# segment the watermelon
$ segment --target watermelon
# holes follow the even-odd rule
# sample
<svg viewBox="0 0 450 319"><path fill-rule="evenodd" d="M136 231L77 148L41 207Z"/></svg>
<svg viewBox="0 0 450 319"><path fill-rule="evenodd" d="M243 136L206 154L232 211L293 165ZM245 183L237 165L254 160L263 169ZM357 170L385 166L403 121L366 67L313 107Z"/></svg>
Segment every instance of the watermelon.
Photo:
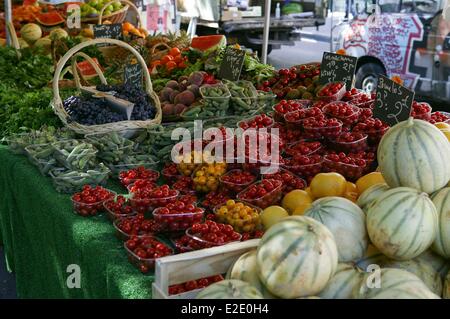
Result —
<svg viewBox="0 0 450 319"><path fill-rule="evenodd" d="M439 221L438 222L439 229L438 229L436 238L433 244L432 249L437 253L443 257L449 259L450 257L450 187L446 187L432 195L431 198L436 207L437 212Z"/></svg>
<svg viewBox="0 0 450 319"><path fill-rule="evenodd" d="M368 245L368 238L365 223L365 215L361 209L355 204L346 198L330 196L322 198L314 201L310 208L306 210L304 215L315 219L327 227L333 235L337 246L339 256L338 260L340 263L354 261L361 258L364 254Z"/></svg>
<svg viewBox="0 0 450 319"><path fill-rule="evenodd" d="M387 132L382 138L378 148L377 156L380 170L387 184L391 187L397 187L402 186L414 188L430 194L444 187L450 181L450 143L444 134L437 128L433 125L427 122L411 118L408 120L397 124L387 131Z"/></svg>
<svg viewBox="0 0 450 319"><path fill-rule="evenodd" d="M352 264L346 263L339 263L336 272L334 275L329 281L326 287L320 292L319 297L326 299L353 299L353 291L355 287L359 287L364 276L364 272L363 272L357 267Z"/></svg>
<svg viewBox="0 0 450 319"><path fill-rule="evenodd" d="M214 51L219 48L227 46L226 45L226 37L223 35L209 35L205 36L200 36L192 38L191 43L191 47L198 50L206 52L209 52Z"/></svg>
<svg viewBox="0 0 450 319"><path fill-rule="evenodd" d="M245 282L240 280L224 280L215 283L202 290L196 297L196 299L264 299L260 293L256 288Z"/></svg>
<svg viewBox="0 0 450 319"><path fill-rule="evenodd" d="M381 184L376 184L372 186L367 189L358 197L357 201L357 205L366 213L369 206L371 204L382 194L389 189L388 185L384 183L379 183Z"/></svg>
<svg viewBox="0 0 450 319"><path fill-rule="evenodd" d="M436 294L432 293L422 281L422 280L415 275L405 270L392 268L385 268L376 273L367 273L362 280L360 286L353 291L353 297L357 299L441 299ZM379 285L376 286L377 282L376 278L379 278Z"/></svg>
<svg viewBox="0 0 450 319"><path fill-rule="evenodd" d="M410 272L419 277L432 292L440 296L442 293L442 280L438 272L427 262L416 259L413 260L403 261L388 260L381 265L384 268L393 268L402 269Z"/></svg>
<svg viewBox="0 0 450 319"><path fill-rule="evenodd" d="M256 288L260 291L264 298L269 299L275 298L264 286L261 282L257 274L256 249L246 253L239 257L236 261L230 268L226 276L226 279L236 279L241 280L250 284Z"/></svg>
<svg viewBox="0 0 450 319"><path fill-rule="evenodd" d="M446 277L444 284L443 293L443 298L446 299L450 299L450 271Z"/></svg>
<svg viewBox="0 0 450 319"><path fill-rule="evenodd" d="M79 72L80 72L82 76L90 76L95 75L97 74L93 66L87 61L77 62L77 68ZM95 63L101 68L97 58L92 58Z"/></svg>
<svg viewBox="0 0 450 319"><path fill-rule="evenodd" d="M446 260L437 254L435 253L430 249L429 249L417 257L415 259L426 262L427 263L431 265L435 271L437 271L440 275L442 280L444 280L446 275L450 269L450 262Z"/></svg>
<svg viewBox="0 0 450 319"><path fill-rule="evenodd" d="M44 26L48 26L49 27L54 26L65 23L65 19L56 11L49 11L51 12L47 12L39 13L35 14L35 18L38 23Z"/></svg>
<svg viewBox="0 0 450 319"><path fill-rule="evenodd" d="M409 260L419 255L431 246L436 236L438 218L435 206L427 194L411 188L405 187L397 187L389 190L383 193L370 207L368 211L366 220L368 233L371 241L380 251L391 259L402 260Z"/></svg>
<svg viewBox="0 0 450 319"><path fill-rule="evenodd" d="M333 275L337 267L338 259L337 247L332 234L324 225L312 218L304 216L291 216L284 219L270 228L261 239L257 251L257 267L260 280L271 293L282 298L295 298L316 295L325 287L328 281Z"/></svg>

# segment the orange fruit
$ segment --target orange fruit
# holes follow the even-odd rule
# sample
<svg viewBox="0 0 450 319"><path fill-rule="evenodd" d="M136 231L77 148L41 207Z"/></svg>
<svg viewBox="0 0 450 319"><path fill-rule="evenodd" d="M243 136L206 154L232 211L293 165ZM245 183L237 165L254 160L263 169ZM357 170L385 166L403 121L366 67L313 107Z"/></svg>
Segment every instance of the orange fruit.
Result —
<svg viewBox="0 0 450 319"><path fill-rule="evenodd" d="M176 56L180 55L181 53L180 49L176 47L172 48L171 48L169 52L169 54L175 57Z"/></svg>
<svg viewBox="0 0 450 319"><path fill-rule="evenodd" d="M356 202L358 198L359 194L357 188L357 187L354 183L346 181L346 188L345 192L344 197L354 202Z"/></svg>
<svg viewBox="0 0 450 319"><path fill-rule="evenodd" d="M290 192L285 195L282 200L282 207L287 210L290 214L294 214L295 211L301 207L303 207L303 211L304 210L311 205L313 201L312 199L306 191L297 189Z"/></svg>
<svg viewBox="0 0 450 319"><path fill-rule="evenodd" d="M128 32L136 28L129 22L124 22L122 25L123 32L124 31L128 31Z"/></svg>
<svg viewBox="0 0 450 319"><path fill-rule="evenodd" d="M365 190L372 186L376 184L382 183L386 183L381 173L379 172L372 172L359 178L356 182L357 190L359 194L363 193Z"/></svg>
<svg viewBox="0 0 450 319"><path fill-rule="evenodd" d="M346 179L341 175L337 173L318 173L312 180L310 184L310 188L312 195L313 193L314 198L318 198L330 196L343 196L345 192L346 188Z"/></svg>
<svg viewBox="0 0 450 319"><path fill-rule="evenodd" d="M260 219L263 226L265 230L269 229L269 228L283 219L289 216L288 212L283 208L279 206L273 205L275 206L270 206L264 209L260 215Z"/></svg>

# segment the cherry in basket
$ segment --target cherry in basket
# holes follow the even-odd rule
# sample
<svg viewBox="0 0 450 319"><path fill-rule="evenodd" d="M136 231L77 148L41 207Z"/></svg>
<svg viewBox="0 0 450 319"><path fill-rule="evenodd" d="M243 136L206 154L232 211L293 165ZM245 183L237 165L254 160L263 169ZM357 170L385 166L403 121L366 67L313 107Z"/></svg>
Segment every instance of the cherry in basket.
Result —
<svg viewBox="0 0 450 319"><path fill-rule="evenodd" d="M221 275L215 275L217 276L213 276L199 279L186 282L181 284L171 285L168 290L169 291L169 295L175 295L179 294L198 289L204 288L214 283L224 280L223 276Z"/></svg>
<svg viewBox="0 0 450 319"><path fill-rule="evenodd" d="M248 186L256 180L256 176L250 172L238 169L232 170L226 173L225 175L221 176L220 181L222 186L224 190L228 191L228 192L237 194Z"/></svg>
<svg viewBox="0 0 450 319"><path fill-rule="evenodd" d="M86 185L82 187L82 191L74 194L71 198L73 205L74 212L84 217L89 216L95 215L103 209L103 203L107 200L114 197L114 193L100 186L93 187Z"/></svg>
<svg viewBox="0 0 450 319"><path fill-rule="evenodd" d="M285 153L288 155L292 156L297 155L304 155L306 156L318 153L323 149L323 146L321 142L317 141L310 141L304 140L293 144L289 146L285 149Z"/></svg>
<svg viewBox="0 0 450 319"><path fill-rule="evenodd" d="M230 195L227 191L221 190L219 191L214 191L207 194L204 199L201 205L203 207L211 211L218 205L223 203L230 199Z"/></svg>
<svg viewBox="0 0 450 319"><path fill-rule="evenodd" d="M347 102L342 102L333 102L328 104L323 110L328 116L333 117L338 119L342 122L344 126L350 126L357 122L359 118L360 109L357 107Z"/></svg>
<svg viewBox="0 0 450 319"><path fill-rule="evenodd" d="M219 223L209 220L202 223L195 224L185 232L190 241L185 245L195 250L219 246L232 242L236 241L240 241L241 235L235 231L231 225L227 225Z"/></svg>
<svg viewBox="0 0 450 319"><path fill-rule="evenodd" d="M265 179L261 181L253 184L248 187L237 195L237 199L244 201L263 209L267 207L275 204L279 202L281 198L282 194L282 182L278 180L272 179Z"/></svg>
<svg viewBox="0 0 450 319"><path fill-rule="evenodd" d="M192 178L189 176L181 176L172 186L173 189L177 190L182 194L190 194L195 195L196 192L195 192Z"/></svg>
<svg viewBox="0 0 450 319"><path fill-rule="evenodd" d="M450 114L448 113L437 112L433 112L429 121L429 122L433 124L441 122L448 123L450 123Z"/></svg>
<svg viewBox="0 0 450 319"><path fill-rule="evenodd" d="M178 171L177 164L173 163L166 163L165 167L161 170L163 171L161 172L167 184L172 184L178 180L178 179L181 175Z"/></svg>
<svg viewBox="0 0 450 319"><path fill-rule="evenodd" d="M358 152L366 150L368 146L367 141L367 134L359 132L346 132L340 134L335 140L331 141L333 148L338 151L347 153L352 152Z"/></svg>
<svg viewBox="0 0 450 319"><path fill-rule="evenodd" d="M305 108L309 106L309 101L307 105L306 102L302 102L295 100L281 100L280 102L273 107L274 115L274 119L279 122L284 122L284 115L291 112L299 110Z"/></svg>
<svg viewBox="0 0 450 319"><path fill-rule="evenodd" d="M163 230L168 231L182 231L187 229L195 223L199 223L203 220L204 209L203 209L192 204L186 204L181 201L177 201L168 204L164 207L160 207L154 210L153 213L154 220L159 223Z"/></svg>
<svg viewBox="0 0 450 319"><path fill-rule="evenodd" d="M414 118L417 119L428 121L431 119L431 115L432 109L430 105L428 103L422 102L413 101L413 102L410 115Z"/></svg>
<svg viewBox="0 0 450 319"><path fill-rule="evenodd" d="M389 129L389 125L378 119L370 118L364 121L357 124L355 126L353 129L353 132L360 132L368 135L368 141L370 145L378 145L382 137L387 131Z"/></svg>
<svg viewBox="0 0 450 319"><path fill-rule="evenodd" d="M320 139L327 138L332 139L337 137L341 132L343 126L342 122L335 118L320 120L313 118L307 119L303 122L304 133L303 137L307 139Z"/></svg>
<svg viewBox="0 0 450 319"><path fill-rule="evenodd" d="M356 97L357 96L364 93L355 88L351 88L353 89L346 91L342 99L344 101L349 101Z"/></svg>
<svg viewBox="0 0 450 319"><path fill-rule="evenodd" d="M131 197L130 202L134 210L141 213L144 213L148 211L152 208L162 207L173 201L178 197L179 193L177 190L170 189L169 185L163 185L158 187L152 188L144 188L140 189L136 192L133 192Z"/></svg>
<svg viewBox="0 0 450 319"><path fill-rule="evenodd" d="M126 187L131 184L133 183L137 180L143 179L144 180L148 180L152 182L156 182L158 179L160 174L156 171L149 169L144 168L146 167L140 166L139 167L131 169L127 171L123 171L119 173L119 178L121 182L122 185Z"/></svg>
<svg viewBox="0 0 450 319"><path fill-rule="evenodd" d="M160 225L156 221L152 220L145 219L144 214L138 214L128 218L122 218L115 221L113 225L115 229L115 233L117 238L121 240L128 240L132 236L136 236L141 237L159 233L163 230Z"/></svg>
<svg viewBox="0 0 450 319"><path fill-rule="evenodd" d="M289 171L300 176L308 179L308 178L312 177L321 172L322 168L323 160L322 156L316 154L307 156L303 155L296 155L290 158L285 159L285 164L282 166Z"/></svg>
<svg viewBox="0 0 450 319"><path fill-rule="evenodd" d="M315 118L319 120L325 118L324 114L322 112L319 108L312 107L312 108L305 109L301 109L296 111L290 112L285 114L284 117L286 125L287 128L293 130L301 130L302 128L303 121L308 118Z"/></svg>
<svg viewBox="0 0 450 319"><path fill-rule="evenodd" d="M142 273L146 273L154 268L155 260L162 257L168 256L173 254L173 250L165 244L161 242L154 237L150 236L141 238L137 237L134 237L128 240L124 244L125 248L127 252L129 261L137 267Z"/></svg>
<svg viewBox="0 0 450 319"><path fill-rule="evenodd" d="M104 207L108 213L108 217L113 221L117 219L126 217L131 216L136 214L131 206L130 202L123 196L119 194L116 198L112 198L105 201L103 204Z"/></svg>
<svg viewBox="0 0 450 319"><path fill-rule="evenodd" d="M336 100L340 100L345 93L344 83L342 82L333 82L327 84L317 93L317 97L320 98L326 98L327 100L331 100L335 101Z"/></svg>
<svg viewBox="0 0 450 319"><path fill-rule="evenodd" d="M282 182L282 194L284 195L295 189L302 189L306 188L306 181L301 178L293 173L285 169L281 169L277 172L272 174L264 174L263 177L265 179L274 179L278 180Z"/></svg>
<svg viewBox="0 0 450 319"><path fill-rule="evenodd" d="M269 127L273 125L274 121L272 118L265 114L260 114L248 120L244 120L238 123L239 127L244 130L249 129L256 129L265 128Z"/></svg>
<svg viewBox="0 0 450 319"><path fill-rule="evenodd" d="M355 181L364 174L367 164L367 163L364 159L360 159L348 156L342 152L338 154L330 154L325 156L323 166L325 172L336 172L342 175L347 179L351 181Z"/></svg>

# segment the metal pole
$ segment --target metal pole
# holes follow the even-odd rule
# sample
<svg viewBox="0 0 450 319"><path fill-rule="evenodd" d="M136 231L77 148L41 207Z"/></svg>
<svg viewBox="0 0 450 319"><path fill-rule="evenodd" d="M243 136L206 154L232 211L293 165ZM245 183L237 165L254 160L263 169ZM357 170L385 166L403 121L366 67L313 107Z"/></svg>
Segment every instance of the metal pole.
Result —
<svg viewBox="0 0 450 319"><path fill-rule="evenodd" d="M12 39L8 31L7 24L8 26L8 22L12 22L12 9L11 0L6 0L4 1L5 11L5 24L7 40L7 44L10 46L12 46Z"/></svg>
<svg viewBox="0 0 450 319"><path fill-rule="evenodd" d="M271 6L271 0L265 0L265 4L264 25L263 36L262 51L261 55L262 59L262 63L266 64L267 62L267 56L269 37L270 22Z"/></svg>

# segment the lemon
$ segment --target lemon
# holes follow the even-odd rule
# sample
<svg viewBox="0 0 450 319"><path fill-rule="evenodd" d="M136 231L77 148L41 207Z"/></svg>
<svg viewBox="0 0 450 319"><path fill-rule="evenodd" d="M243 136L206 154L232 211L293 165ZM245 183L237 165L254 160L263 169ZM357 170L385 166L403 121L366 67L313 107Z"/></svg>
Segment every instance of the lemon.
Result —
<svg viewBox="0 0 450 319"><path fill-rule="evenodd" d="M265 230L269 229L272 226L280 221L284 218L289 216L288 212L282 207L274 205L275 206L270 206L263 210L263 211L260 216L260 219L263 226Z"/></svg>
<svg viewBox="0 0 450 319"><path fill-rule="evenodd" d="M292 214L298 207L306 205L310 205L313 201L307 192L303 190L294 190L286 194L282 200L282 207Z"/></svg>
<svg viewBox="0 0 450 319"><path fill-rule="evenodd" d="M356 182L357 190L359 194L363 193L364 191L375 184L386 183L381 173L379 172L373 172L359 178Z"/></svg>
<svg viewBox="0 0 450 319"><path fill-rule="evenodd" d="M304 215L305 211L311 207L312 205L312 203L305 203L296 207L292 214L293 215Z"/></svg>
<svg viewBox="0 0 450 319"><path fill-rule="evenodd" d="M310 188L311 192L315 198L320 198L330 196L342 196L345 194L346 186L346 182L345 177L337 173L319 173L313 178L310 184Z"/></svg>

